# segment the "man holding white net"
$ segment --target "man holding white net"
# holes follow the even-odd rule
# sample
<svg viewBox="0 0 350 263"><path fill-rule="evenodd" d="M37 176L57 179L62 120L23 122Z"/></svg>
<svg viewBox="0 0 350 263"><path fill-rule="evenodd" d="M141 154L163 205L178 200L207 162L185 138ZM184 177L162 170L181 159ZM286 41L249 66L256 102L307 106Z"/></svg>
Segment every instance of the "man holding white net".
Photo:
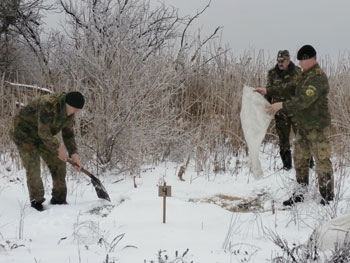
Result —
<svg viewBox="0 0 350 263"><path fill-rule="evenodd" d="M316 58L316 51L311 45L306 45L301 47L297 54L297 58L302 69L302 76L298 79L294 97L284 102L277 102L268 106L267 110L270 114L274 114L283 109L288 115L292 115L296 122L297 128L294 156L294 161L297 181L300 186L289 199L282 203L286 206L291 206L298 202L304 202L304 194L307 190L309 182L309 159L311 155L315 158L317 177L318 175L319 190L322 198L320 204L325 205L334 199L334 180L332 164L330 160L331 154L330 138L331 126L331 118L328 105L328 94L330 89L327 76L320 67Z"/></svg>
<svg viewBox="0 0 350 263"><path fill-rule="evenodd" d="M277 55L277 62L275 66L268 71L266 88L258 87L254 90L265 96L265 97L270 103L279 102L283 102L292 98L295 94L296 82L301 73L301 69L292 62L288 50L280 50ZM292 116L290 116L282 109L275 114L275 126L279 141L280 154L283 165L283 169L289 171L292 167L292 160L290 136L292 128L295 135L296 131L296 126L293 120ZM310 156L310 168L313 168L313 160Z"/></svg>

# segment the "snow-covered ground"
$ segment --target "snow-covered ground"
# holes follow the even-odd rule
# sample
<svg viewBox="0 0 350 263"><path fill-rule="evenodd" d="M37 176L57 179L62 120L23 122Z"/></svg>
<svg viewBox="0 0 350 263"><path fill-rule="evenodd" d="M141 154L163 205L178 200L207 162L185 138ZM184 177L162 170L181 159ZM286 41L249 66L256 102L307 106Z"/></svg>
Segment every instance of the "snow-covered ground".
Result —
<svg viewBox="0 0 350 263"><path fill-rule="evenodd" d="M182 164L169 162L143 167L140 177L135 180L137 186L135 189L133 178L127 175L104 174L100 178L111 198L111 202L98 199L95 190L83 174L75 173L69 169L67 181L68 185L68 205L58 206L49 205L51 181L50 177L45 178L46 194L45 211L39 212L30 207L29 203L24 170L19 170L7 161L2 160L0 173L0 262L31 263L105 263L120 262L124 263L179 262L212 263L247 262L269 262L278 255L283 255L282 250L271 241L271 233L277 234L291 245L305 243L315 227L334 217L349 213L350 208L347 204L350 197L347 191L349 184L347 177L340 179L345 170L336 170L335 177L337 182L341 181L340 187L335 190L341 199L325 207L319 204L320 199L315 180L315 171L310 169L310 190L304 202L289 210L283 210L281 204L293 192L295 170L288 171L278 170L281 165L276 149L269 149L264 146L260 157L265 176L259 180L255 180L250 173L245 160L227 159L226 173L216 173L212 171L196 172L194 163L190 163L184 175L185 182L178 179L177 174ZM166 222L163 224L163 197L158 196L158 189L164 182L171 187L172 196L166 198Z"/></svg>

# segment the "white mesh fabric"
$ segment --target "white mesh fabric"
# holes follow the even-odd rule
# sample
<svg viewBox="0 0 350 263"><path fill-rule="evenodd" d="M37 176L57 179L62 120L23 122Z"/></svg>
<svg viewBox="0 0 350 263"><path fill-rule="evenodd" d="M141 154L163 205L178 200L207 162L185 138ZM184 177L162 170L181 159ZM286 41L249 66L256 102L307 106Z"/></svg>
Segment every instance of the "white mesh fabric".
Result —
<svg viewBox="0 0 350 263"><path fill-rule="evenodd" d="M245 85L243 89L242 101L242 105L240 115L241 122L244 135L248 148L249 164L255 179L259 179L263 176L263 172L261 166L259 155L261 143L265 136L266 132L273 117L266 112L266 107L269 103L262 95L257 92L254 92L253 88Z"/></svg>
<svg viewBox="0 0 350 263"><path fill-rule="evenodd" d="M317 238L317 246L320 250L325 252L326 250L334 251L336 244L340 245L344 242L345 238L350 238L350 215L348 214L336 218L329 221L315 230L312 236L313 239Z"/></svg>

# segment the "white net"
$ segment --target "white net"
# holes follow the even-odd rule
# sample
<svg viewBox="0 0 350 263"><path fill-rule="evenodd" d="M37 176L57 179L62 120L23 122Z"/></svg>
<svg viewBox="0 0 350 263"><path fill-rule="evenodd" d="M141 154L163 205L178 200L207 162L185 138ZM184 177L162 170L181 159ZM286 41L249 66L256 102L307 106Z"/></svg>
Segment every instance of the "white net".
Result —
<svg viewBox="0 0 350 263"><path fill-rule="evenodd" d="M257 92L254 92L253 88L245 85L243 89L242 101L242 105L240 115L241 122L244 135L248 148L249 164L255 179L259 179L263 176L263 172L261 166L259 155L261 143L265 136L266 132L273 117L266 112L266 107L269 103L262 95Z"/></svg>
<svg viewBox="0 0 350 263"><path fill-rule="evenodd" d="M312 234L312 238L317 240L317 246L321 251L334 250L336 245L342 245L345 240L350 238L349 234L350 232L350 215L344 215L333 219L316 229L314 233Z"/></svg>

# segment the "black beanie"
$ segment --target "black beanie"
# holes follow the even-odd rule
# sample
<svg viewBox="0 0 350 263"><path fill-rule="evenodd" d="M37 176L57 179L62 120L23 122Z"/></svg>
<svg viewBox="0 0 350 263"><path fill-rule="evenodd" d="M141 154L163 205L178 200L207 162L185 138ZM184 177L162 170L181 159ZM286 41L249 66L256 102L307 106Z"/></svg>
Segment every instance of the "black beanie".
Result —
<svg viewBox="0 0 350 263"><path fill-rule="evenodd" d="M80 92L74 91L66 94L65 102L69 105L73 107L78 109L82 109L84 105L85 101L84 97L83 96Z"/></svg>
<svg viewBox="0 0 350 263"><path fill-rule="evenodd" d="M303 45L299 50L297 54L297 59L300 60L304 60L312 58L316 56L316 50L310 45Z"/></svg>

